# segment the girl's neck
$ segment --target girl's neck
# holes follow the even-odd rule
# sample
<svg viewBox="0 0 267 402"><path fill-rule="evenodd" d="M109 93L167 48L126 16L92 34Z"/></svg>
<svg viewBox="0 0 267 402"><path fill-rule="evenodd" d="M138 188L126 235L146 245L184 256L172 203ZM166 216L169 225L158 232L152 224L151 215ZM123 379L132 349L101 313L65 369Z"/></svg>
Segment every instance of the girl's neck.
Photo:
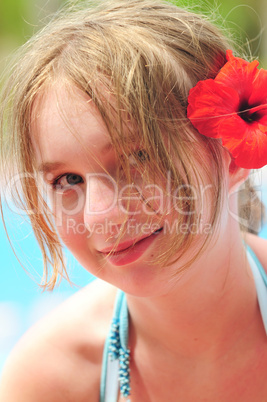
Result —
<svg viewBox="0 0 267 402"><path fill-rule="evenodd" d="M255 331L260 333L263 329L258 309L256 290L240 235L234 238L218 241L210 248L177 280L168 294L147 298L127 296L130 315L130 339L135 343L140 342L148 349L169 352L177 359L178 355L182 358L195 359L205 356L205 359L215 360L223 356L231 350L239 350L248 345L255 335Z"/></svg>

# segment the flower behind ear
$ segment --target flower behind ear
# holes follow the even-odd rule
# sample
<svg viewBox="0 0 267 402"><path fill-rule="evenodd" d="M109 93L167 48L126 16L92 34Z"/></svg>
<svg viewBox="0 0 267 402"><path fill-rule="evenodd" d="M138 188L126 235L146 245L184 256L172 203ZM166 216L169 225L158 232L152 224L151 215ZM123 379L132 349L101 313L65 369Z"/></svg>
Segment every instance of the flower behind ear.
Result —
<svg viewBox="0 0 267 402"><path fill-rule="evenodd" d="M189 91L187 115L194 127L198 130L200 134L213 138L221 138L224 147L229 150L238 166L249 169L252 168L259 168L267 164L267 71L262 69L258 70L258 62L254 61L250 63L240 58L234 57L231 50L227 50L227 62L221 69L215 79L210 79L198 82L196 86Z"/></svg>

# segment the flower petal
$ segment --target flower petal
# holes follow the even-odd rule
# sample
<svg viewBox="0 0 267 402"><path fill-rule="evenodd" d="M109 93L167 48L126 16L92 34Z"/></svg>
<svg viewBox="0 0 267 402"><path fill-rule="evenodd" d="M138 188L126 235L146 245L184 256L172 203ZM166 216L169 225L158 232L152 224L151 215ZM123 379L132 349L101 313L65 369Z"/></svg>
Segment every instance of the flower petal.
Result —
<svg viewBox="0 0 267 402"><path fill-rule="evenodd" d="M187 115L194 126L201 134L211 137L216 138L220 137L218 130L218 126L222 120L226 116L235 114L238 110L239 100L238 94L232 88L228 88L215 82L215 81L211 79L209 80L201 81L193 88L190 91L188 99L188 104Z"/></svg>
<svg viewBox="0 0 267 402"><path fill-rule="evenodd" d="M253 89L253 83L258 72L257 67L259 63L256 60L250 63L240 58L237 58L233 56L231 51L227 51L227 59L229 60L222 68L216 77L215 81L231 88L235 89L238 93L241 99L249 99Z"/></svg>
<svg viewBox="0 0 267 402"><path fill-rule="evenodd" d="M248 100L248 104L251 105L255 105L266 104L267 102L267 71L262 69L260 69L256 75L253 82L253 89L251 94Z"/></svg>
<svg viewBox="0 0 267 402"><path fill-rule="evenodd" d="M237 118L228 119L221 123L220 128L224 132L222 139L223 146L227 148L235 159L235 163L239 166L245 168L259 168L267 164L267 126L260 125L256 122L250 124L243 121ZM235 134L233 137L233 131Z"/></svg>
<svg viewBox="0 0 267 402"><path fill-rule="evenodd" d="M241 142L243 139L246 134L247 128L247 124L243 119L238 116L240 115L235 114L235 115L225 118L221 120L218 128L219 136L219 138L223 138L223 141L230 143L232 140L234 144ZM230 149L228 146L226 148Z"/></svg>

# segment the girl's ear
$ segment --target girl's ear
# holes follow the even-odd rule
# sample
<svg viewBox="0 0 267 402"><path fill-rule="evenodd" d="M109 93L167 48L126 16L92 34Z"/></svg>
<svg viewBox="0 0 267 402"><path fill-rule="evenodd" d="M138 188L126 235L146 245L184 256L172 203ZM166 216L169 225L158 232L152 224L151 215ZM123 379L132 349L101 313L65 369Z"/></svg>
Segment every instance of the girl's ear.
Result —
<svg viewBox="0 0 267 402"><path fill-rule="evenodd" d="M248 178L250 171L249 169L245 169L240 167L236 165L233 159L231 159L231 161L229 165L229 193L232 193Z"/></svg>

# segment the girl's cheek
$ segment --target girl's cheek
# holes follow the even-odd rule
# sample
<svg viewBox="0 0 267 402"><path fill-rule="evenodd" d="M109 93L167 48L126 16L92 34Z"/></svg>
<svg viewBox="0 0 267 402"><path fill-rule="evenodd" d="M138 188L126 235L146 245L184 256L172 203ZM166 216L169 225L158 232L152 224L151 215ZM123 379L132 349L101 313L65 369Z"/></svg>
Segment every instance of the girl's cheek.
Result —
<svg viewBox="0 0 267 402"><path fill-rule="evenodd" d="M156 183L149 183L142 187L142 211L147 215L151 216L155 215L162 216L168 215L172 212L174 208L174 204L175 200L174 200L171 187L171 183L165 180L160 181L162 182Z"/></svg>
<svg viewBox="0 0 267 402"><path fill-rule="evenodd" d="M84 223L83 218L80 214L78 215L64 215L61 220L57 217L57 222L56 226L57 226L58 233L62 241L69 247L73 244L81 244L83 240L88 238L88 231Z"/></svg>
<svg viewBox="0 0 267 402"><path fill-rule="evenodd" d="M77 191L69 190L65 192L56 192L52 195L51 204L56 226L60 235L62 235L74 232L74 228L81 225L83 221L84 205L84 201L83 192L78 195Z"/></svg>

